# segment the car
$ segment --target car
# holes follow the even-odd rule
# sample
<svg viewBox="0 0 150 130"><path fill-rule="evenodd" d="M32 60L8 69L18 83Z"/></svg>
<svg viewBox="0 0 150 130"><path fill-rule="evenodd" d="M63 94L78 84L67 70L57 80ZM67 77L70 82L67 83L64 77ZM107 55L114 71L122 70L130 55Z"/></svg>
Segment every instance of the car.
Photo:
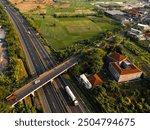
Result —
<svg viewBox="0 0 150 130"><path fill-rule="evenodd" d="M29 30L28 33L29 34L31 34Z"/></svg>
<svg viewBox="0 0 150 130"><path fill-rule="evenodd" d="M38 84L40 81L41 80L36 80L35 79L34 84Z"/></svg>

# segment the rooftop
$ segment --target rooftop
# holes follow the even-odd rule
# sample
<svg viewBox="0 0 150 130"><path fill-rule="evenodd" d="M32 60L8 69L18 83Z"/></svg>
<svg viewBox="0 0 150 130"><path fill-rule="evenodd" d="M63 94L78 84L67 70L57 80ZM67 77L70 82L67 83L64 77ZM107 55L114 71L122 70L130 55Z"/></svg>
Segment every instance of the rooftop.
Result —
<svg viewBox="0 0 150 130"><path fill-rule="evenodd" d="M80 78L83 79L86 84L89 85L90 89L92 87L91 83L89 81L85 75L86 74L84 74L80 75Z"/></svg>
<svg viewBox="0 0 150 130"><path fill-rule="evenodd" d="M138 26L145 27L149 27L149 25L142 24L138 23Z"/></svg>
<svg viewBox="0 0 150 130"><path fill-rule="evenodd" d="M134 10L129 12L131 13L129 14L136 15L140 15L141 13L141 12Z"/></svg>
<svg viewBox="0 0 150 130"><path fill-rule="evenodd" d="M141 72L141 70L137 68L134 64L130 63L131 64L125 64L128 66L125 68L121 67L121 64L119 64L116 62L112 62L110 63L120 75L131 74Z"/></svg>
<svg viewBox="0 0 150 130"><path fill-rule="evenodd" d="M103 82L101 78L96 74L92 75L91 74L88 78L88 79L92 85L94 87L98 85L101 85Z"/></svg>
<svg viewBox="0 0 150 130"><path fill-rule="evenodd" d="M119 10L109 10L105 12L112 15L125 15L125 13Z"/></svg>
<svg viewBox="0 0 150 130"><path fill-rule="evenodd" d="M126 59L126 57L116 52L112 53L108 56L111 58L115 60L116 61L122 61Z"/></svg>
<svg viewBox="0 0 150 130"><path fill-rule="evenodd" d="M146 37L150 37L150 33L145 33L144 36Z"/></svg>

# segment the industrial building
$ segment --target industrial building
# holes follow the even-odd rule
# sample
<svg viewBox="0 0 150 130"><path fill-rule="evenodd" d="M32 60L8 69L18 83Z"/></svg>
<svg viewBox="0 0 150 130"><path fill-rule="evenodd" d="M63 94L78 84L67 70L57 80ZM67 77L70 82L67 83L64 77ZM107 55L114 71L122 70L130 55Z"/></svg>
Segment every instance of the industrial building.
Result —
<svg viewBox="0 0 150 130"><path fill-rule="evenodd" d="M105 14L111 17L120 21L125 20L123 19L127 19L129 18L125 15L127 14L119 10L108 10L104 12L106 13Z"/></svg>

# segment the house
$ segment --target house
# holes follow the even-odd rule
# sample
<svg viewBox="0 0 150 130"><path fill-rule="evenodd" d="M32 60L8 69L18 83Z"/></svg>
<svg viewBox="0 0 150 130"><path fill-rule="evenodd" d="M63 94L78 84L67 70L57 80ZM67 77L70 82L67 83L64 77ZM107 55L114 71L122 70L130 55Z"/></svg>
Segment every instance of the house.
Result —
<svg viewBox="0 0 150 130"><path fill-rule="evenodd" d="M129 16L134 18L135 17L143 16L142 15L142 13L140 11L136 10L133 10L129 11Z"/></svg>
<svg viewBox="0 0 150 130"><path fill-rule="evenodd" d="M132 80L140 78L142 74L142 71L133 64L129 62L126 58L118 53L118 54L115 53L108 56L109 57L111 58L114 59L114 62L110 62L109 65L109 67L108 68L111 73L111 74L115 79L118 82L123 82ZM118 58L119 57L121 58Z"/></svg>
<svg viewBox="0 0 150 130"><path fill-rule="evenodd" d="M150 33L145 33L144 35L146 40L150 40Z"/></svg>
<svg viewBox="0 0 150 130"><path fill-rule="evenodd" d="M79 79L80 83L84 85L87 89L91 89L92 87L92 85L89 81L85 75L86 74L81 74L83 75L80 75Z"/></svg>
<svg viewBox="0 0 150 130"><path fill-rule="evenodd" d="M150 26L149 25L139 24L141 23L137 24L138 27L143 30L150 30Z"/></svg>
<svg viewBox="0 0 150 130"><path fill-rule="evenodd" d="M131 34L140 35L142 34L142 31L132 28L131 28L130 32Z"/></svg>
<svg viewBox="0 0 150 130"><path fill-rule="evenodd" d="M95 88L97 86L102 85L103 82L101 78L96 74L92 75L91 74L88 78L89 82L92 84L92 88Z"/></svg>
<svg viewBox="0 0 150 130"><path fill-rule="evenodd" d="M127 18L126 13L123 12L119 10L109 10L105 11L105 14L111 17L120 21L121 21Z"/></svg>
<svg viewBox="0 0 150 130"><path fill-rule="evenodd" d="M116 52L112 53L109 55L107 57L108 62L119 62L119 63L126 60L126 57Z"/></svg>
<svg viewBox="0 0 150 130"><path fill-rule="evenodd" d="M132 37L136 37L140 40L146 40L142 32L139 30L132 28L131 28L129 32L128 30L128 36Z"/></svg>

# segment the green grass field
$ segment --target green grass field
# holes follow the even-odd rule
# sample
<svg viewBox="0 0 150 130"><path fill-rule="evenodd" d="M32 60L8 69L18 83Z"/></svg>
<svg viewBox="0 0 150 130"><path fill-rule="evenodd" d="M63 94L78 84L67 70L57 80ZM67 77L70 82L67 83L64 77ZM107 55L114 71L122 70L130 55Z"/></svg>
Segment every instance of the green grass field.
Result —
<svg viewBox="0 0 150 130"><path fill-rule="evenodd" d="M47 6L46 11L47 9L46 14L44 17L38 14L31 13L27 14L27 17L31 18L32 21L38 30L42 35L48 42L53 48L57 49L61 49L71 45L75 42L79 40L88 39L92 37L98 33L107 30L112 30L119 27L120 26L115 25L112 19L107 17L97 17L93 16L81 17L74 17L56 18L52 16L56 13L65 13L67 12L72 13L76 12L81 11L81 12L86 10L91 11L94 6L85 0L72 0L74 1L68 0L69 1L63 0L65 1L60 1L54 6L58 6L57 7L51 6ZM67 4L70 5L66 8L57 8L62 4Z"/></svg>
<svg viewBox="0 0 150 130"><path fill-rule="evenodd" d="M44 19L42 16L36 15L31 15L32 18L38 28L39 32L43 35L44 38L46 38L49 44L52 45L53 48L57 49L61 49L65 47L69 46L74 42L82 39L86 39L90 38L95 35L99 32L107 30L111 30L118 27L119 26L113 25L109 22L113 20L109 18L100 18L92 17L100 20L97 22L93 22L89 17L77 18L55 18L49 15L46 15Z"/></svg>

